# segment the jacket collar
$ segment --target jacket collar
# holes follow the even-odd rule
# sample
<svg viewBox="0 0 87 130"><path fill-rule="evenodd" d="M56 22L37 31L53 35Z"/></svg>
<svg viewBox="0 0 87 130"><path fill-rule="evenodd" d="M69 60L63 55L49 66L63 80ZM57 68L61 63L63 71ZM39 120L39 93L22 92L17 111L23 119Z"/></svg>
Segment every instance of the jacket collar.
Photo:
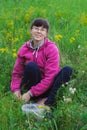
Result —
<svg viewBox="0 0 87 130"><path fill-rule="evenodd" d="M41 41L37 47L38 48L34 48L33 45L34 44L33 40L32 40L29 45L30 47L31 48L37 50L44 44L44 40Z"/></svg>

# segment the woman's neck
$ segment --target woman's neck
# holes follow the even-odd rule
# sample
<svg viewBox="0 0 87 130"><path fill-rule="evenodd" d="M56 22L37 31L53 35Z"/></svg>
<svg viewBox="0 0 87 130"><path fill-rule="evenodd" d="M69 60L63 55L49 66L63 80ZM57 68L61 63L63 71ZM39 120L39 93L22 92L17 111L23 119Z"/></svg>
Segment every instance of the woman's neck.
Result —
<svg viewBox="0 0 87 130"><path fill-rule="evenodd" d="M40 41L33 40L33 47L36 48L42 43L43 43L43 40L39 42Z"/></svg>

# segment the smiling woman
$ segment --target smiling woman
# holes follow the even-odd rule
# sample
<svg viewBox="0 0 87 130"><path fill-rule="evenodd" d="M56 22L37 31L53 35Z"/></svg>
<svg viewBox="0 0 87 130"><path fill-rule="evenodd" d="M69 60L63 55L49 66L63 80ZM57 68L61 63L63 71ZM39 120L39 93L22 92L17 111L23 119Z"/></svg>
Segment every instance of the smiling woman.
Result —
<svg viewBox="0 0 87 130"><path fill-rule="evenodd" d="M12 76L11 89L18 99L26 100L24 101L29 103L30 99L35 99L40 101L40 100L45 98L46 100L41 101L41 104L43 104L47 110L52 106L55 100L55 97L57 93L57 91L62 84L68 82L72 73L72 69L68 66L63 68L64 69L60 69L60 58L59 51L57 47L54 42L50 41L47 37L47 36L49 29L49 24L47 20L41 18L37 18L32 22L30 31L32 36L32 39L24 44L20 49L18 53L18 55L13 71Z"/></svg>
<svg viewBox="0 0 87 130"><path fill-rule="evenodd" d="M47 37L48 32L49 28L49 24L48 21L40 18L38 18L38 19L33 21L31 25L31 29L30 32L31 32L34 43L34 46L38 46L36 45L41 42L43 39Z"/></svg>
<svg viewBox="0 0 87 130"><path fill-rule="evenodd" d="M56 130L77 130L87 129L87 0L71 0L34 0L34 2L31 0L0 0L0 130L23 130L32 129L45 130L49 129ZM26 74L27 70L24 72L26 65L29 65L30 70L36 72L40 70L40 74L42 74L39 84L44 83L44 85L48 86L47 81L50 81L48 75L51 75L50 68L54 61L51 63L51 55L55 59L54 49L55 47L54 43L51 44L48 39L47 41L46 40L48 36L50 40L55 41L60 51L61 58L60 63L62 68L66 65L69 65L73 67L73 79L68 83L67 87L63 84L58 92L53 106L52 104L52 110L54 115L54 119L52 121L48 119L42 121L44 122L37 121L33 114L22 114L21 107L25 102L20 101L15 98L13 93L10 93L9 86L11 79L11 74L14 62L16 58L20 61L15 63L20 66L22 68L16 67L16 74L14 70L12 80L14 80L15 86L13 86L16 90L12 89L14 93L17 93L19 81L24 79L24 75L27 78ZM50 30L47 31L47 35L38 48L35 47L35 43L33 41L33 36L31 39L31 32L30 34L31 26L30 21L38 17L42 17L49 20L50 26ZM34 73L32 74L28 71L30 73L29 82L31 84L30 80L39 76ZM40 69L38 70L36 66L34 69L32 69L35 64L27 64L32 61L36 61L35 62ZM31 92L32 96L30 100L33 98L37 99L40 96L34 96L33 92ZM37 90L38 93L41 92L42 84ZM47 80L43 83L41 79L44 79L45 76ZM69 90L72 88L77 90L74 92ZM37 31L37 35L41 35L40 28L38 33ZM42 24L38 26L33 25L38 28L42 27ZM48 44L43 44L43 41L46 41ZM22 87L19 87L19 91L21 92ZM40 103L45 99L37 101ZM21 50L17 50L22 46ZM52 69L55 69L55 65L54 65ZM24 91L28 85L26 84ZM21 45L26 42L23 46ZM23 93L20 94L23 95ZM17 54L18 51L18 56Z"/></svg>
<svg viewBox="0 0 87 130"><path fill-rule="evenodd" d="M47 37L47 29L42 26L41 27L33 26L33 27L30 32L31 32L33 40L35 44L34 43L34 47L38 45L37 44L41 42L43 39Z"/></svg>

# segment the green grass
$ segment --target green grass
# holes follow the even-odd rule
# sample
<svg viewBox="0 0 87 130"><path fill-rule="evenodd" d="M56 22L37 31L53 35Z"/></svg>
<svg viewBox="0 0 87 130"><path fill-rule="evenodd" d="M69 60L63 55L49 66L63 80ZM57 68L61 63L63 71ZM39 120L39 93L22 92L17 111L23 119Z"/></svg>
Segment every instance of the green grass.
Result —
<svg viewBox="0 0 87 130"><path fill-rule="evenodd" d="M87 130L87 72L87 16L87 0L81 1L83 0L32 0L5 0L0 0L0 130L50 130L48 129L55 130ZM49 38L53 41L55 41L60 51L61 59L61 67L66 65L70 65L73 69L73 75L69 84L67 87L62 86L59 90L57 94L55 103L52 108L54 116L53 120L44 119L43 121L38 120L32 115L27 115L21 112L21 108L22 102L17 101L13 95L10 90L11 75L14 63L15 63L16 55L21 45L25 42L30 39L31 35L30 36L29 30L30 24L33 19L39 17L48 19L50 23L50 27ZM71 93L70 88L75 88L76 90L74 94ZM62 36L59 38L57 37Z"/></svg>

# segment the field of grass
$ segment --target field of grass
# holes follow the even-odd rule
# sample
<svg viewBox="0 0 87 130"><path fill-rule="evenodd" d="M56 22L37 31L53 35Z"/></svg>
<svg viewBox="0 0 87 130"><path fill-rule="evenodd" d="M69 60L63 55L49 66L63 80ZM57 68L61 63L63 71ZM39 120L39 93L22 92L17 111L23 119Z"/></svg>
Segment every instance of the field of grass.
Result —
<svg viewBox="0 0 87 130"><path fill-rule="evenodd" d="M87 130L87 0L30 0L0 0L0 130L57 130ZM55 103L52 109L54 117L51 121L50 119L39 120L33 115L29 115L22 113L21 108L22 102L17 101L10 90L11 75L13 68L17 55L18 50L22 44L31 38L29 31L30 24L33 19L38 17L47 18L50 23L50 31L48 36L50 40L55 41L60 51L61 59L61 67L68 65L73 68L73 75L67 87L63 85L59 90L57 94Z"/></svg>

